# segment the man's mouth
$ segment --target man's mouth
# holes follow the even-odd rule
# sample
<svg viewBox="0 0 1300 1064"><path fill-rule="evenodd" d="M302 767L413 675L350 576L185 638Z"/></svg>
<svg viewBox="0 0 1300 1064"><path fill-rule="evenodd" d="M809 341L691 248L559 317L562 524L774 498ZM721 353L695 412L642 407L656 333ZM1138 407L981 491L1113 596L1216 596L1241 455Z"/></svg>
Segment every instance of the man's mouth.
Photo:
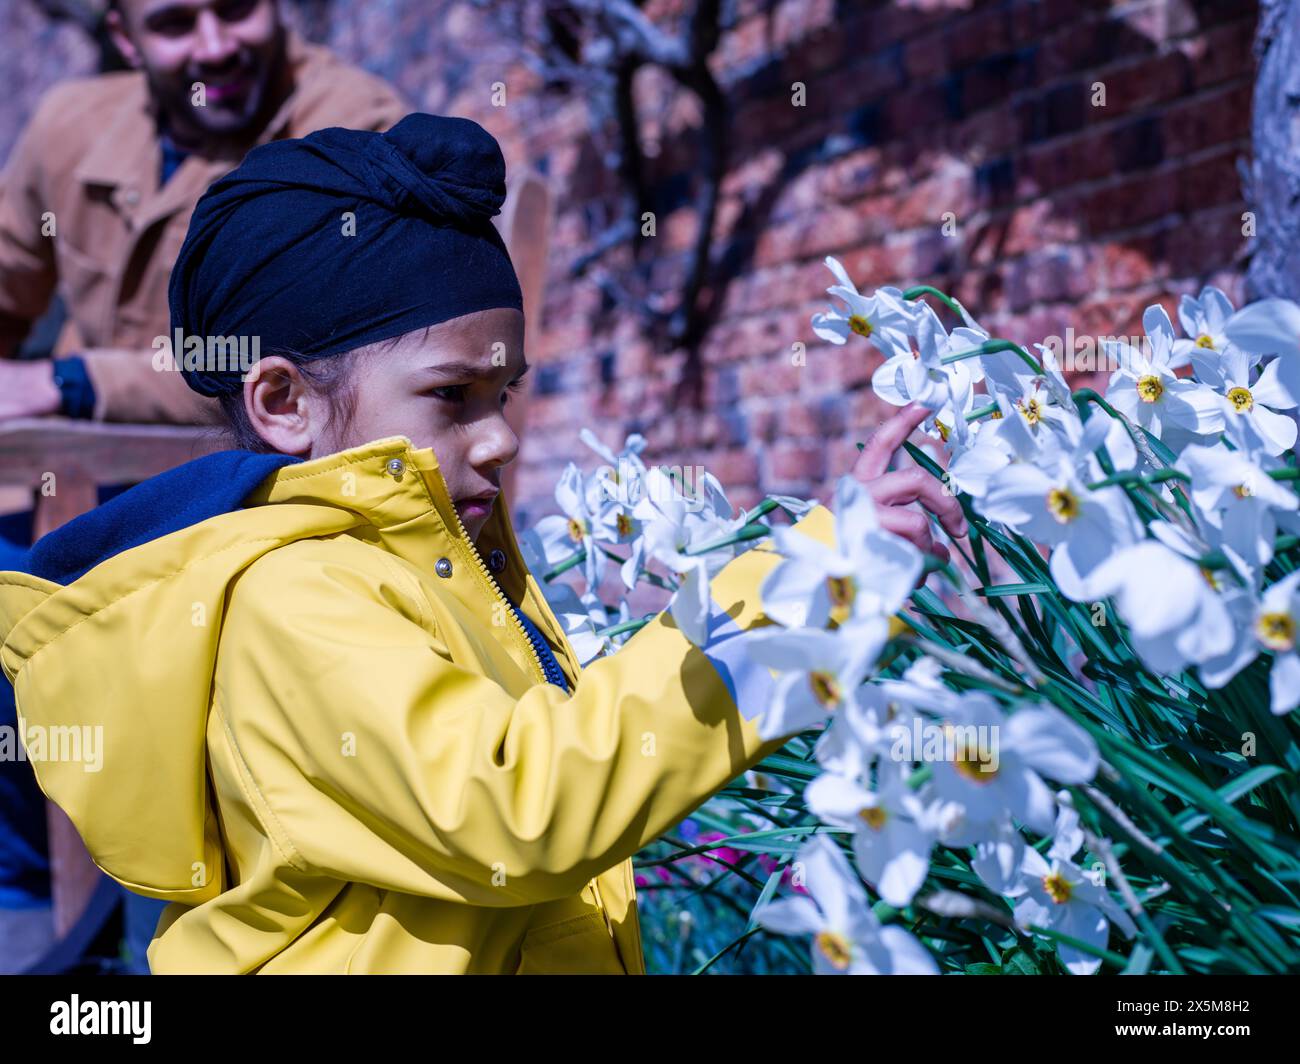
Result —
<svg viewBox="0 0 1300 1064"><path fill-rule="evenodd" d="M247 68L232 74L225 74L218 78L198 79L203 85L206 98L215 103L224 103L246 97L253 87L254 81L254 72Z"/></svg>

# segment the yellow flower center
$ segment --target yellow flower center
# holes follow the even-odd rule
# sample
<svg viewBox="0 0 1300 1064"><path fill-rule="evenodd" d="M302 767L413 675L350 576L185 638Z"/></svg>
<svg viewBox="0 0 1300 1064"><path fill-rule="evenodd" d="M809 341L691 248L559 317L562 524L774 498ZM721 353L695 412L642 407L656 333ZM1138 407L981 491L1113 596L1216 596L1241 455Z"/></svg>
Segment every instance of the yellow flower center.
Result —
<svg viewBox="0 0 1300 1064"><path fill-rule="evenodd" d="M1231 389L1227 393L1227 397L1235 413L1241 414L1250 411L1253 407L1254 402L1252 393L1247 388L1238 386Z"/></svg>
<svg viewBox="0 0 1300 1064"><path fill-rule="evenodd" d="M946 442L949 438L950 432L951 430L941 421L936 418L935 421L935 425L940 435L941 441Z"/></svg>
<svg viewBox="0 0 1300 1064"><path fill-rule="evenodd" d="M830 617L836 624L841 624L849 618L856 595L856 587L852 577L843 577L829 576L826 582L831 605Z"/></svg>
<svg viewBox="0 0 1300 1064"><path fill-rule="evenodd" d="M1236 497L1243 499L1252 497L1254 493L1252 489L1249 485L1243 483L1233 487L1233 492Z"/></svg>
<svg viewBox="0 0 1300 1064"><path fill-rule="evenodd" d="M835 675L824 671L814 671L809 673L809 682L815 698L827 709L833 709L840 704L842 697L842 690Z"/></svg>
<svg viewBox="0 0 1300 1064"><path fill-rule="evenodd" d="M966 733L959 732L951 722L943 724L946 743L952 745L954 754L953 765L956 772L972 782L986 785L998 777L998 771L994 768L990 751L976 739L973 745L966 744Z"/></svg>
<svg viewBox="0 0 1300 1064"><path fill-rule="evenodd" d="M1064 904L1071 900L1073 889L1072 885L1058 870L1043 877L1043 885L1046 892L1055 904Z"/></svg>
<svg viewBox="0 0 1300 1064"><path fill-rule="evenodd" d="M858 813L859 818L875 831L880 831L888 820L888 812L882 807L876 806L862 808Z"/></svg>
<svg viewBox="0 0 1300 1064"><path fill-rule="evenodd" d="M1038 400L1034 398L1026 400L1017 400L1016 405L1030 425L1035 425L1040 421L1041 415L1041 406Z"/></svg>
<svg viewBox="0 0 1300 1064"><path fill-rule="evenodd" d="M1160 399L1163 393L1163 386L1159 378L1154 375L1148 375L1139 379L1137 383L1137 392L1142 402L1153 403Z"/></svg>
<svg viewBox="0 0 1300 1064"><path fill-rule="evenodd" d="M568 525L568 533L571 539L576 543L581 543L586 534L586 526L584 522L577 518L570 518Z"/></svg>
<svg viewBox="0 0 1300 1064"><path fill-rule="evenodd" d="M840 971L847 970L851 959L850 943L841 935L829 930L823 930L816 935L815 942L817 947L833 968Z"/></svg>
<svg viewBox="0 0 1300 1064"><path fill-rule="evenodd" d="M633 527L631 519L626 513L621 512L617 515L616 524L617 531L620 536L626 536L630 534Z"/></svg>
<svg viewBox="0 0 1300 1064"><path fill-rule="evenodd" d="M1049 512L1058 523L1066 524L1076 519L1080 513L1080 503L1078 497L1068 489L1058 487L1050 490L1046 497L1046 506Z"/></svg>
<svg viewBox="0 0 1300 1064"><path fill-rule="evenodd" d="M1206 567L1200 567L1200 573L1207 584L1213 589L1217 591L1222 589L1222 580L1214 571Z"/></svg>
<svg viewBox="0 0 1300 1064"><path fill-rule="evenodd" d="M849 319L849 326L852 332L865 338L869 338L872 335L873 327L869 321L863 316L854 314Z"/></svg>
<svg viewBox="0 0 1300 1064"><path fill-rule="evenodd" d="M990 419L995 420L999 420L1003 418L1003 414L1000 409L993 411L990 415Z"/></svg>
<svg viewBox="0 0 1300 1064"><path fill-rule="evenodd" d="M1260 642L1271 650L1282 652L1293 650L1295 646L1296 628L1295 621L1288 612L1273 612L1260 615L1256 623L1256 634Z"/></svg>
<svg viewBox="0 0 1300 1064"><path fill-rule="evenodd" d="M1200 334L1195 341L1197 347L1205 349L1215 349L1214 340L1207 334Z"/></svg>

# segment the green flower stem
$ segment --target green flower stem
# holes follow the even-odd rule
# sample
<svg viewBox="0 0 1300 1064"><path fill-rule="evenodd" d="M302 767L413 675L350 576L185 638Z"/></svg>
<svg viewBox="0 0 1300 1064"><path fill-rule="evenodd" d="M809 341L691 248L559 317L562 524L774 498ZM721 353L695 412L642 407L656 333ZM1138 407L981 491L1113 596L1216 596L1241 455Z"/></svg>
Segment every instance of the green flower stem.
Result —
<svg viewBox="0 0 1300 1064"><path fill-rule="evenodd" d="M944 365L985 354L992 354L1007 351L1015 352L1027 365L1033 372L1040 375L1044 373L1043 367L1023 348L1011 341L999 339L989 339L976 348L971 348L944 356L940 361Z"/></svg>
<svg viewBox="0 0 1300 1064"><path fill-rule="evenodd" d="M648 624L656 615L652 614L641 618L632 619L598 630L595 635L602 638L619 635L625 632L634 632Z"/></svg>
<svg viewBox="0 0 1300 1064"><path fill-rule="evenodd" d="M978 407L968 412L964 416L964 420L968 422L974 422L984 417L992 415L998 412L998 405L995 401L984 406Z"/></svg>
<svg viewBox="0 0 1300 1064"><path fill-rule="evenodd" d="M1171 480L1190 482L1192 477L1178 469L1163 469L1149 474L1145 474L1132 471L1120 472L1099 481L1086 485L1091 490L1097 490L1105 487L1119 485L1149 485Z"/></svg>
<svg viewBox="0 0 1300 1064"><path fill-rule="evenodd" d="M716 540L692 547L682 552L689 556L694 556L704 554L739 543L768 536L772 531L771 527L761 522L756 522L746 525L733 533Z"/></svg>
<svg viewBox="0 0 1300 1064"><path fill-rule="evenodd" d="M915 301L923 295L931 295L944 304L947 308L964 321L965 317L961 306L952 298L940 290L929 285L918 285L903 291L903 298L909 301Z"/></svg>
<svg viewBox="0 0 1300 1064"><path fill-rule="evenodd" d="M1214 551L1203 556L1197 561L1200 566L1207 569L1221 569L1230 567L1230 562L1221 551ZM1279 554L1300 544L1300 537L1292 535L1278 537L1274 542L1274 553Z"/></svg>
<svg viewBox="0 0 1300 1064"><path fill-rule="evenodd" d="M585 561L587 555L584 547L557 564L543 575L543 580L549 582Z"/></svg>

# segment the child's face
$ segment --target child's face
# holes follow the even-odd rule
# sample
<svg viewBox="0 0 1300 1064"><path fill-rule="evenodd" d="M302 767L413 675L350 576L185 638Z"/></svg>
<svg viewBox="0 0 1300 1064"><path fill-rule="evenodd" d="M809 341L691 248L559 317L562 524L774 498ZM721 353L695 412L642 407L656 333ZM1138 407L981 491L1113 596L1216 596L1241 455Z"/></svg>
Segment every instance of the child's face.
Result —
<svg viewBox="0 0 1300 1064"><path fill-rule="evenodd" d="M505 405L527 368L523 350L524 318L518 310L494 309L467 315L400 338L396 344L358 352L352 378L355 401L352 417L337 437L328 425L313 438L308 457L318 457L387 436L406 435L417 449L432 447L454 504L470 537L476 540L495 502L471 501L471 497L500 490L500 469L516 457L519 440L505 418Z"/></svg>
<svg viewBox="0 0 1300 1064"><path fill-rule="evenodd" d="M511 381L519 381L528 367L524 359L524 314L514 310L479 311L348 355L355 400L350 420L331 409L330 397L308 387L294 367L280 358L262 359L254 378L244 386L244 402L260 435L280 452L310 459L390 436L407 436L416 448L431 447L468 537L476 541L496 502L471 502L471 497L500 488L500 469L519 452L519 439L505 420Z"/></svg>

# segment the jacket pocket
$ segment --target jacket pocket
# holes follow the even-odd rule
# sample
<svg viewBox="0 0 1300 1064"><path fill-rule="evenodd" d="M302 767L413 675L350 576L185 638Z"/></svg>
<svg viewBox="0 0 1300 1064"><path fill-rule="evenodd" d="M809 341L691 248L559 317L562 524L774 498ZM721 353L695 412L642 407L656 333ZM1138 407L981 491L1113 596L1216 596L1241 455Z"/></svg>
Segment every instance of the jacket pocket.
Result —
<svg viewBox="0 0 1300 1064"><path fill-rule="evenodd" d="M517 974L584 974L621 975L626 973L601 911L591 911L564 921L532 930L525 937L521 945L521 959Z"/></svg>

